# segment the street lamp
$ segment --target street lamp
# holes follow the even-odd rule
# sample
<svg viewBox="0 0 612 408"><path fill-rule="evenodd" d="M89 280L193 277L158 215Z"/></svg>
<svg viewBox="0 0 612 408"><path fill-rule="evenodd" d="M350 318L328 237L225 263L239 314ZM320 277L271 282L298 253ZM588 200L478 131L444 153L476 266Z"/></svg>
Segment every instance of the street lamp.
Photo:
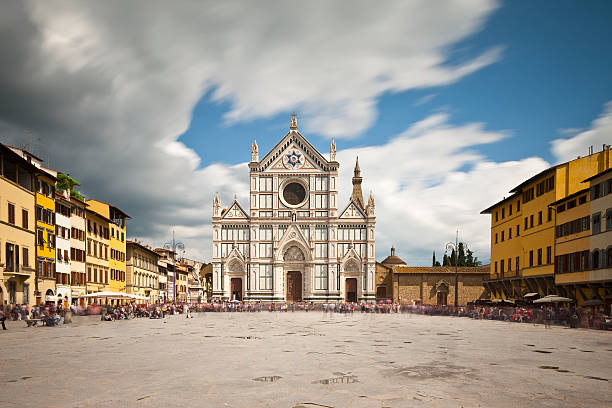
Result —
<svg viewBox="0 0 612 408"><path fill-rule="evenodd" d="M177 293L176 286L176 256L177 250L185 251L185 245L181 242L175 240L175 233L173 229L172 241L164 244L164 249L170 250L173 252L172 257L174 263L173 268L174 266L173 283L174 301L176 304L176 297Z"/></svg>
<svg viewBox="0 0 612 408"><path fill-rule="evenodd" d="M455 251L455 287L454 306L456 311L458 307L458 266L459 250L458 233L458 229L456 232L456 239L455 243L450 242L446 244L445 248L445 253L448 253L448 251ZM467 247L464 242L464 249L467 253ZM452 257L451 260L452 262Z"/></svg>

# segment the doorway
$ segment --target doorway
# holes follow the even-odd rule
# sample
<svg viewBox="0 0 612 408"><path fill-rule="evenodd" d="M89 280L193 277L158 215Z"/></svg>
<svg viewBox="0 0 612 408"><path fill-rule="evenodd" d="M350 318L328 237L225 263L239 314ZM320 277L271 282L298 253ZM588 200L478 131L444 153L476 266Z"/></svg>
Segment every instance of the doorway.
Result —
<svg viewBox="0 0 612 408"><path fill-rule="evenodd" d="M345 282L345 290L346 296L345 298L347 302L357 302L357 279L355 278L347 278Z"/></svg>
<svg viewBox="0 0 612 408"><path fill-rule="evenodd" d="M242 279L240 278L231 278L231 296L232 300L235 300L242 301Z"/></svg>
<svg viewBox="0 0 612 408"><path fill-rule="evenodd" d="M286 298L287 302L298 302L302 300L302 276L301 272L297 271L289 271L287 274L287 289Z"/></svg>

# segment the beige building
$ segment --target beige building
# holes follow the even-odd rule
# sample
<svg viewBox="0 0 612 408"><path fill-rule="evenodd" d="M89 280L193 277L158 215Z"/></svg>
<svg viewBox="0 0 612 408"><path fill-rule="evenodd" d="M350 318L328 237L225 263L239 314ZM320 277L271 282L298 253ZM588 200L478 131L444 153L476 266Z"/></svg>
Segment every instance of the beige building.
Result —
<svg viewBox="0 0 612 408"><path fill-rule="evenodd" d="M401 259L394 254L396 249L392 248L390 256L376 266L377 300L392 299L394 303L409 304L436 305L453 305L455 293L455 277L458 276L458 304L463 305L484 297L487 293L482 282L489 277L490 264L478 267L458 267L456 272L455 267L410 267Z"/></svg>
<svg viewBox="0 0 612 408"><path fill-rule="evenodd" d="M590 242L591 268L585 290L581 293L584 297L589 296L593 299L605 304L606 310L611 314L612 302L612 167L584 181L589 183L590 196L591 233Z"/></svg>
<svg viewBox="0 0 612 408"><path fill-rule="evenodd" d="M35 286L35 258L36 254L35 239L36 224L34 216L35 212L35 191L34 184L37 168L22 157L4 145L0 145L0 238L0 301L3 306L14 303L20 304L25 303L31 305L35 302L34 292Z"/></svg>
<svg viewBox="0 0 612 408"><path fill-rule="evenodd" d="M160 295L160 285L158 263L161 256L147 246L145 246L136 241L127 241L127 293L147 297L150 303L156 303L165 298Z"/></svg>

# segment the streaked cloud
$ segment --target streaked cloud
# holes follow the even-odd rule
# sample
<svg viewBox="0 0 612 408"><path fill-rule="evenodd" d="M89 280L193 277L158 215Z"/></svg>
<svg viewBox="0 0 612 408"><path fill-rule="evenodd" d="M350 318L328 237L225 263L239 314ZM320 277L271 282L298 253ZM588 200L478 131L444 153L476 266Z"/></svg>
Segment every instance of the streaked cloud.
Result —
<svg viewBox="0 0 612 408"><path fill-rule="evenodd" d="M577 132L573 137L556 139L551 142L551 149L558 162L563 162L574 159L578 156L587 156L589 146L593 146L595 152L602 150L603 144L612 144L612 101L609 101L604 107L602 112L591 124L590 128L586 130Z"/></svg>

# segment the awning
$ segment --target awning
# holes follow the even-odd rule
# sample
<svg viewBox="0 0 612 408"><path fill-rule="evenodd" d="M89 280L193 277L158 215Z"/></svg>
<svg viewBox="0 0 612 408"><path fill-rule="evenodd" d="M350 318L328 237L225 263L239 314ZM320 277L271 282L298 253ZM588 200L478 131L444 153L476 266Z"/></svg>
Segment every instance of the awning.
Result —
<svg viewBox="0 0 612 408"><path fill-rule="evenodd" d="M533 292L532 293L528 293L523 296L525 298L539 296L539 293Z"/></svg>
<svg viewBox="0 0 612 408"><path fill-rule="evenodd" d="M59 300L63 300L63 297L60 295L46 295L45 297L46 301L54 301L52 302Z"/></svg>
<svg viewBox="0 0 612 408"><path fill-rule="evenodd" d="M540 299L534 300L533 303L564 303L573 302L572 298L563 297L555 295L549 295Z"/></svg>

